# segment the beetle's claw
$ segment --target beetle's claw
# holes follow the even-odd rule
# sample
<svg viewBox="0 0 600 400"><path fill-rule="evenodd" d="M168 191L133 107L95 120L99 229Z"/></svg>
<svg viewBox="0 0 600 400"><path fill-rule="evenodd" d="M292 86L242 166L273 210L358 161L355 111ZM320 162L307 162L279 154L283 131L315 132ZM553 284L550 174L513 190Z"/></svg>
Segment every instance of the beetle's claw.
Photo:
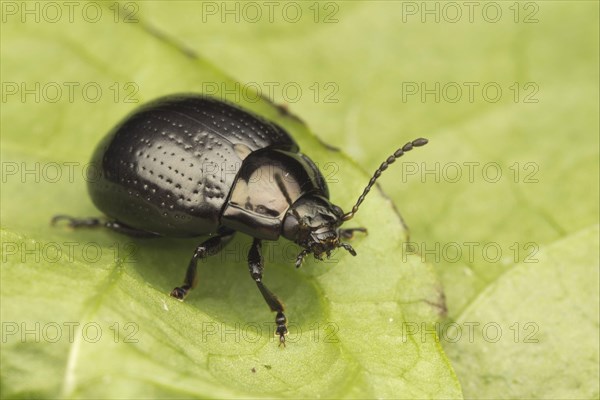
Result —
<svg viewBox="0 0 600 400"><path fill-rule="evenodd" d="M64 220L68 221L67 226L72 227L76 226L75 225L75 219L72 217L65 215L56 215L51 219L50 224L52 226L56 226L56 224L60 221Z"/></svg>
<svg viewBox="0 0 600 400"><path fill-rule="evenodd" d="M356 256L357 254L356 252L350 244L346 243L340 243L338 247L341 247L348 251L352 256Z"/></svg>
<svg viewBox="0 0 600 400"><path fill-rule="evenodd" d="M177 287L171 291L170 296L175 298L181 301L183 301L187 293L187 292L184 288L178 287Z"/></svg>
<svg viewBox="0 0 600 400"><path fill-rule="evenodd" d="M277 327L275 333L277 335L279 335L279 339L280 341L279 346L283 345L285 348L285 336L288 332L286 325L287 321L286 317L285 316L282 311L279 311L276 316L276 320L275 320Z"/></svg>

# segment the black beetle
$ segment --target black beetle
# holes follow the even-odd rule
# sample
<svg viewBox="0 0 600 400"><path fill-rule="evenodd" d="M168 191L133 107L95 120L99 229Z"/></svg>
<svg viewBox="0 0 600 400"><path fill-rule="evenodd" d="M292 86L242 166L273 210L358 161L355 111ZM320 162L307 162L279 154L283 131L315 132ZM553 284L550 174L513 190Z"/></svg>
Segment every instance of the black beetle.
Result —
<svg viewBox="0 0 600 400"><path fill-rule="evenodd" d="M262 282L264 264L261 252L261 240L277 240L281 235L303 247L296 260L296 267L300 266L304 257L312 253L318 260L340 246L355 256L354 248L339 239L350 239L355 231L367 232L364 228L339 228L344 222L350 220L381 173L399 157L414 147L426 145L427 140L422 138L409 142L386 159L376 171L351 211L347 213L329 201L329 191L324 178L313 161L301 153L297 144L282 127L229 103L201 95L182 94L162 97L140 107L118 124L98 145L92 158L92 164L98 168L99 178L88 181L88 188L92 201L110 220L95 218L78 219L62 215L54 216L52 223L65 219L71 227L105 227L133 237L182 237L211 236L197 247L190 261L183 285L174 289L170 295L180 300L197 284L197 260L216 254L239 231L254 237L248 256L249 270L267 304L276 315L276 333L284 345L287 331L283 304Z"/></svg>

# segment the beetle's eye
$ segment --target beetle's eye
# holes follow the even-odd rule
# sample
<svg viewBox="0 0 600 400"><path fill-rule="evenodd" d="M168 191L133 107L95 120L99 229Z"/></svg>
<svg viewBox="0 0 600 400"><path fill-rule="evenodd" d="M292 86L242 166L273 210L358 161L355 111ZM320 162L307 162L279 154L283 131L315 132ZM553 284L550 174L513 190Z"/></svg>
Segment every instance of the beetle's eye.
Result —
<svg viewBox="0 0 600 400"><path fill-rule="evenodd" d="M343 217L344 213L342 209L338 206L337 205L333 205L333 209L336 214L341 217L342 215Z"/></svg>

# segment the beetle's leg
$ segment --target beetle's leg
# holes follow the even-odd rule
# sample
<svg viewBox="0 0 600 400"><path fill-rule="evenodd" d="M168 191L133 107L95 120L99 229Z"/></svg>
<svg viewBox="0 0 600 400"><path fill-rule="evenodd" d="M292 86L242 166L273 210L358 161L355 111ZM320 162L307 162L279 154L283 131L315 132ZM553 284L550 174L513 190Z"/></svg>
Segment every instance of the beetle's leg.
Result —
<svg viewBox="0 0 600 400"><path fill-rule="evenodd" d="M284 311L284 307L280 300L262 283L264 264L263 258L261 252L261 240L255 238L250 249L248 256L248 262L250 274L255 281L257 286L266 302L272 311L277 313L275 320L277 327L275 333L279 335L280 343L285 346L285 335L288 333L286 325L287 320L283 312Z"/></svg>
<svg viewBox="0 0 600 400"><path fill-rule="evenodd" d="M89 228L104 227L119 233L132 237L145 238L158 237L158 234L137 229L126 225L118 221L106 221L100 218L75 218L64 215L57 215L52 218L51 223L53 225L62 220L67 221L67 226L74 228L83 228L81 227Z"/></svg>
<svg viewBox="0 0 600 400"><path fill-rule="evenodd" d="M352 239L354 235L354 232L358 232L367 233L367 229L362 227L361 227L356 228L338 229L338 234L340 238L348 239Z"/></svg>
<svg viewBox="0 0 600 400"><path fill-rule="evenodd" d="M187 268L186 274L183 285L172 290L170 296L183 300L189 291L197 286L197 265L199 260L215 254L221 250L233 237L235 232L227 230L228 231L222 231L202 243L196 248Z"/></svg>

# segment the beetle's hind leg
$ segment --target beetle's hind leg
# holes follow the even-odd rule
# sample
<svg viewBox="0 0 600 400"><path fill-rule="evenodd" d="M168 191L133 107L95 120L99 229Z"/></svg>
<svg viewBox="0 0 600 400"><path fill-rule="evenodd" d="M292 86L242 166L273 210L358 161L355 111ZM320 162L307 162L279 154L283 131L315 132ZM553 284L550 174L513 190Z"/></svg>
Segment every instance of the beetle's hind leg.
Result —
<svg viewBox="0 0 600 400"><path fill-rule="evenodd" d="M342 228L338 230L338 234L340 238L347 239L352 239L354 235L354 232L361 232L366 234L367 233L367 229L363 227L360 227L356 228L350 228L344 229Z"/></svg>
<svg viewBox="0 0 600 400"><path fill-rule="evenodd" d="M250 274L255 281L257 286L266 302L272 311L277 313L275 320L277 326L276 330L276 334L279 335L280 345L283 344L285 347L285 336L288 332L286 326L287 320L283 312L284 310L284 306L274 293L272 293L262 282L264 263L261 251L261 240L255 238L248 255L248 262Z"/></svg>
<svg viewBox="0 0 600 400"><path fill-rule="evenodd" d="M124 224L115 220L111 221L107 221L100 218L91 217L89 218L76 218L64 215L57 215L52 218L51 225L55 225L60 221L67 221L67 226L71 228L91 228L104 227L116 232L132 237L147 238L158 237L159 235L155 233L137 229Z"/></svg>
<svg viewBox="0 0 600 400"><path fill-rule="evenodd" d="M183 285L175 288L171 291L170 296L178 299L183 300L190 290L196 287L198 275L197 272L197 265L199 260L215 254L219 252L233 237L235 232L228 230L222 230L214 236L201 243L195 250L187 270Z"/></svg>

